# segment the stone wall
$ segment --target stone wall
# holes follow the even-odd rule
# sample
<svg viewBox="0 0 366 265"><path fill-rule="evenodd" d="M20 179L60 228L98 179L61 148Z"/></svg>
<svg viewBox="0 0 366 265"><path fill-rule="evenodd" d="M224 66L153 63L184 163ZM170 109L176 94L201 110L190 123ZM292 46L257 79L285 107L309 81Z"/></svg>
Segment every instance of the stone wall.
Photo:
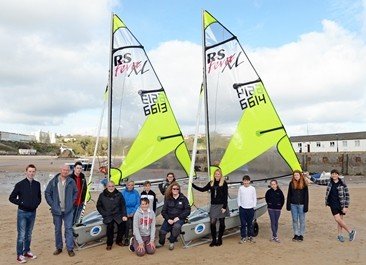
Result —
<svg viewBox="0 0 366 265"><path fill-rule="evenodd" d="M366 152L323 152L319 153L297 153L297 155L304 171L315 172L330 171L333 169L339 170L342 174L347 175L366 175Z"/></svg>

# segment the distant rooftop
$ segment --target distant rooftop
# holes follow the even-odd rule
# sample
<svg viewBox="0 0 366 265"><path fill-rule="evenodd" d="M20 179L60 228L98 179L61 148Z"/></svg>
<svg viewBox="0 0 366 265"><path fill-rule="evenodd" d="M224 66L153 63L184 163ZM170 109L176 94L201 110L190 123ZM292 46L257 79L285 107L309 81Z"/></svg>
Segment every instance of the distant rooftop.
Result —
<svg viewBox="0 0 366 265"><path fill-rule="evenodd" d="M322 134L314 135L294 136L290 137L291 142L303 142L320 141L339 140L339 141L344 140L351 140L366 139L366 131L362 131L364 132L356 132L342 133Z"/></svg>

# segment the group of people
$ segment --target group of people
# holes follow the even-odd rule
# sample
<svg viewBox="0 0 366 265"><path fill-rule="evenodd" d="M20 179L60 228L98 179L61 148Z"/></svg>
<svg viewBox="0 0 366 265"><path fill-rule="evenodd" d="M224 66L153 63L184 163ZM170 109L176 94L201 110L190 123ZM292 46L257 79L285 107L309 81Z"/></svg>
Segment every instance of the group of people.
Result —
<svg viewBox="0 0 366 265"><path fill-rule="evenodd" d="M158 241L155 245L157 196L151 189L151 183L146 181L141 195L134 188L134 181L127 182L126 187L122 192L118 191L112 181L108 181L104 190L99 196L97 203L97 209L103 218L103 222L107 228L107 250L111 250L113 245L115 225L117 229L116 244L120 246L129 246L130 250L141 256L154 253L156 249L165 245L166 237L169 232L169 250L173 250L176 241L181 232L181 228L191 211L190 205L173 173L168 173L165 182L159 185L159 189L164 196L164 202L161 213L164 220L158 235ZM45 192L45 197L51 211L55 228L55 248L54 255L58 255L63 251L62 228L64 222L66 247L69 257L75 256L72 226L81 221L80 217L85 201L87 189L87 185L80 162L75 162L73 173L69 173L69 166L63 165L60 172L48 182ZM36 167L32 163L26 167L26 178L16 184L8 200L18 206L17 221L17 260L20 264L37 257L30 249L31 239L37 208L41 202L41 192L40 183L34 179L36 172ZM203 187L192 184L193 188L201 192L210 191L211 198L210 205L210 227L212 240L209 247L220 246L224 243L222 239L225 229L225 217L229 216L228 196L228 185L222 174L221 169L217 168L214 172L213 179ZM330 208L338 227L338 241L344 242L343 229L348 233L349 241L354 241L357 232L346 224L343 217L347 212L349 205L349 193L347 185L340 179L338 170L332 170L330 180L323 180L310 179L316 184L328 184L324 203ZM292 214L293 241L303 241L305 230L305 217L309 203L308 181L302 172L295 170L289 185L286 203L286 208ZM242 180L242 184L238 190L237 200L241 225L240 232L240 244L247 242L255 243L254 239L253 222L257 200L256 191L252 184L249 176L245 175ZM265 195L271 226L272 234L271 241L279 243L278 226L281 210L285 203L285 197L276 180L272 179L270 183L270 188ZM217 222L219 222L219 228L217 232Z"/></svg>
<svg viewBox="0 0 366 265"><path fill-rule="evenodd" d="M61 253L63 248L62 231L62 222L64 225L66 248L70 257L75 256L72 226L79 222L86 195L87 187L85 176L82 172L82 163L78 161L74 165L73 171L70 175L70 169L68 165L63 165L60 172L53 177L49 182L45 191L45 199L50 208L53 217L53 221L55 229L55 245L56 249L53 254L57 255ZM30 163L26 168L26 177L21 181L17 183L9 197L9 201L18 205L17 220L17 244L16 249L18 263L26 263L28 259L36 259L37 257L30 249L32 233L36 215L36 210L41 202L41 192L40 183L34 179L36 172L36 166Z"/></svg>

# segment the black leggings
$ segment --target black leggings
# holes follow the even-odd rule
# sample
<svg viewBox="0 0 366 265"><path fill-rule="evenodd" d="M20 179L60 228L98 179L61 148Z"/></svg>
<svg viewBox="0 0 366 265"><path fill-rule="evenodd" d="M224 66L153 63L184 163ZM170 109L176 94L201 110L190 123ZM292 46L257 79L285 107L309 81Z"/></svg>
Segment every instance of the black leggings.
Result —
<svg viewBox="0 0 366 265"><path fill-rule="evenodd" d="M220 226L225 226L225 218L211 218L210 217L210 221L211 225L216 225L217 221L217 219L219 219L219 222Z"/></svg>

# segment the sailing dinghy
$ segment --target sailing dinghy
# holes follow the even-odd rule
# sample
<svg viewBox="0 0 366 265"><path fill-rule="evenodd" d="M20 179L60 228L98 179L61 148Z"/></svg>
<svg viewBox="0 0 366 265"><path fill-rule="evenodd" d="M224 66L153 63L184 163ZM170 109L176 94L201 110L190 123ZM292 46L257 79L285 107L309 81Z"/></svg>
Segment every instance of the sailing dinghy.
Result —
<svg viewBox="0 0 366 265"><path fill-rule="evenodd" d="M282 123L271 101L262 81L236 37L224 26L208 12L203 11L203 89L204 107L207 143L208 179L212 178L216 167L221 168L223 175L231 180L227 183L240 183L243 175L248 174L252 180L276 178L291 175L292 171L301 167ZM181 238L185 247L189 247L208 242L207 237L210 233L210 223L209 214L210 204L194 211L189 217L187 223L183 225ZM225 219L226 230L237 230L240 225L239 211L236 198L229 198L228 204L230 211L230 216ZM266 202L258 201L255 211L254 224L255 234L259 233L256 219L267 211ZM194 203L192 188L193 175L190 175L190 181L188 187L189 202ZM194 164L194 155L196 150L192 152L192 164Z"/></svg>
<svg viewBox="0 0 366 265"><path fill-rule="evenodd" d="M118 185L126 179L137 180L143 180L160 178L169 172L173 172L177 176L188 176L189 169L191 162L188 150L164 89L158 78L142 45L117 15L113 14L112 19L110 73L108 92L108 136L109 144L108 151L109 179ZM79 249L89 242L99 240L106 236L106 227L103 223L101 216L96 210L83 218L81 224L74 226L74 240ZM161 210L161 202L156 213Z"/></svg>

